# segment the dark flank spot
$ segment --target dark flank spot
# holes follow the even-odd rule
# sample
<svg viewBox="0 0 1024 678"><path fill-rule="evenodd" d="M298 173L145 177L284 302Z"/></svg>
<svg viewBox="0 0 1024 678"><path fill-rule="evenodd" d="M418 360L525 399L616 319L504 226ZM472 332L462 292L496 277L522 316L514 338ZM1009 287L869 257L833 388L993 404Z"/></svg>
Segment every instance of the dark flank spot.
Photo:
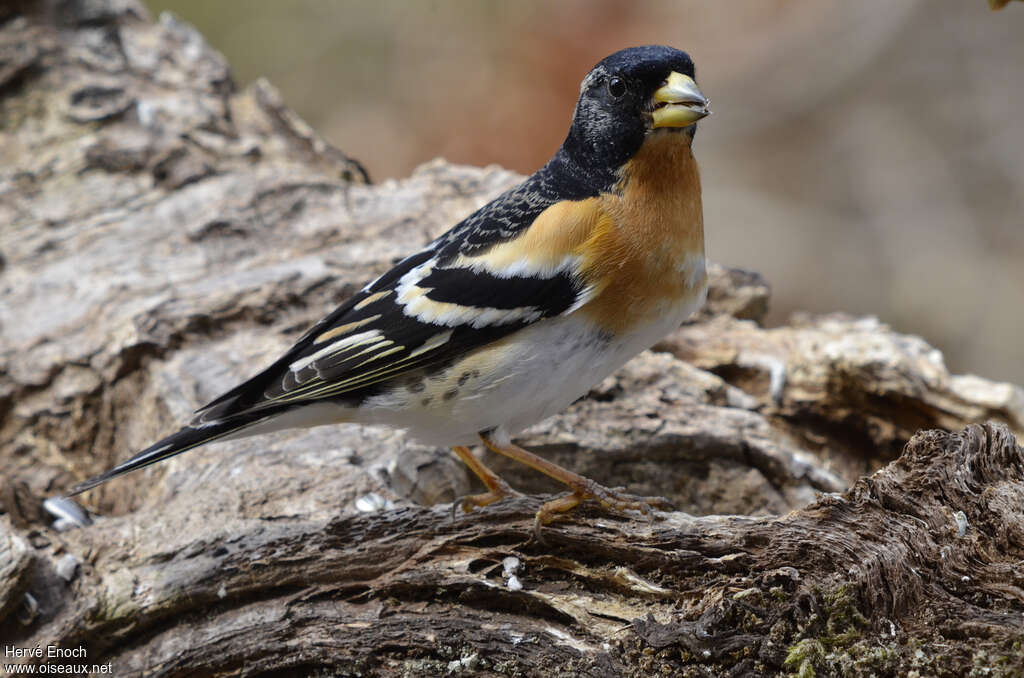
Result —
<svg viewBox="0 0 1024 678"><path fill-rule="evenodd" d="M412 393L418 393L424 391L425 387L425 381L415 381L408 384L408 390Z"/></svg>
<svg viewBox="0 0 1024 678"><path fill-rule="evenodd" d="M458 389L450 389L443 394L443 398L445 401L449 401L456 397L458 393Z"/></svg>
<svg viewBox="0 0 1024 678"><path fill-rule="evenodd" d="M430 397L426 397L421 400L421 405L425 407L429 406L432 400L432 398Z"/></svg>
<svg viewBox="0 0 1024 678"><path fill-rule="evenodd" d="M463 386L471 379L479 375L479 372L475 370L461 373L457 383L459 387Z"/></svg>

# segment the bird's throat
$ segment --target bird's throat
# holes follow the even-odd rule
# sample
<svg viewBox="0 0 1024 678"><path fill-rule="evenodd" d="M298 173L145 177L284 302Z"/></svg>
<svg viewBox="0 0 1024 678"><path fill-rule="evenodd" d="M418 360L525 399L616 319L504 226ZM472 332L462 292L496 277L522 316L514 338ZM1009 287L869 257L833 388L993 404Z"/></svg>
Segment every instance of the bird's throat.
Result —
<svg viewBox="0 0 1024 678"><path fill-rule="evenodd" d="M586 310L602 326L631 324L702 295L706 284L702 208L699 172L691 151L687 134L655 134L648 137L643 146L623 167L616 190L600 195L598 210L605 218L590 240L594 277L604 282L603 287Z"/></svg>

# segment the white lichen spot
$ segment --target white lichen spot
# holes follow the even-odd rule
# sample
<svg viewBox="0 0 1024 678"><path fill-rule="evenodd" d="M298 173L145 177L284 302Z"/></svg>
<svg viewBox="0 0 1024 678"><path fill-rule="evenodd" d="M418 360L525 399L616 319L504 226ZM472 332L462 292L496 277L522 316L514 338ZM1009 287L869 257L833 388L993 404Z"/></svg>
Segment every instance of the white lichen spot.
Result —
<svg viewBox="0 0 1024 678"><path fill-rule="evenodd" d="M66 554L60 558L56 565L56 573L63 579L68 582L73 580L77 572L79 564L79 560L72 554Z"/></svg>
<svg viewBox="0 0 1024 678"><path fill-rule="evenodd" d="M366 513L374 513L394 508L394 503L390 500L386 499L377 493L372 492L364 495L356 499L355 506L358 511Z"/></svg>
<svg viewBox="0 0 1024 678"><path fill-rule="evenodd" d="M582 653L595 653L597 648L554 627L545 627L545 632L552 636L560 642L573 648Z"/></svg>
<svg viewBox="0 0 1024 678"><path fill-rule="evenodd" d="M56 530L62 531L76 527L87 527L92 521L85 510L74 501L65 497L51 497L43 500L43 506L46 511L58 519L53 523Z"/></svg>
<svg viewBox="0 0 1024 678"><path fill-rule="evenodd" d="M475 672L479 664L479 654L474 653L448 663L447 668L447 673L452 674L460 674L464 672Z"/></svg>
<svg viewBox="0 0 1024 678"><path fill-rule="evenodd" d="M960 510L954 512L953 516L957 526L957 537L964 537L967 529L969 525L968 520L964 512Z"/></svg>

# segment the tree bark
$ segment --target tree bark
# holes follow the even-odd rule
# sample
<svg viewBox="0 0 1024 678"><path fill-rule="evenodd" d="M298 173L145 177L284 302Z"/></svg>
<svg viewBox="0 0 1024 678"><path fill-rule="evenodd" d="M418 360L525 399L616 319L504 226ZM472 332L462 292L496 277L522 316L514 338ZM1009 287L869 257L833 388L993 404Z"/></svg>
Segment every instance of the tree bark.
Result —
<svg viewBox="0 0 1024 678"><path fill-rule="evenodd" d="M0 257L0 465L0 646L80 649L84 660L5 656L4 663L110 664L114 675L683 675L1024 675L1024 455L1014 436L1024 430L1024 394L1019 387L948 373L937 350L868 318L806 316L773 330L761 326L770 293L757 274L714 267L708 308L563 413L524 432L521 444L601 482L671 499L679 509L645 518L609 514L589 505L534 534L532 514L555 486L528 470L488 456L487 461L528 496L453 518L450 501L474 491L473 480L447 452L417 445L394 431L350 426L297 431L209 446L92 491L83 502L95 521L75 530L53 525L42 501L176 428L190 411L267 364L306 328L363 283L520 179L511 172L429 163L405 180L372 186L359 164L333 148L291 112L266 81L237 92L225 62L192 28L167 15L153 23L133 0L41 0L0 7Z"/></svg>

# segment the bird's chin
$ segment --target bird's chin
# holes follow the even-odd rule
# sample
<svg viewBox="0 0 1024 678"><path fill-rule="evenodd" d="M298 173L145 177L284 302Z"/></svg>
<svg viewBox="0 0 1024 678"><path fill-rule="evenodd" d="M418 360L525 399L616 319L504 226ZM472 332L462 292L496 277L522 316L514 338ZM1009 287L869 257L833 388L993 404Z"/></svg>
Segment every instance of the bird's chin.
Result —
<svg viewBox="0 0 1024 678"><path fill-rule="evenodd" d="M691 138L694 136L696 129L696 123L695 123L682 127L652 127L648 129L648 136L675 134L685 135L686 138Z"/></svg>
<svg viewBox="0 0 1024 678"><path fill-rule="evenodd" d="M681 133L692 133L696 126L696 122L689 125L681 127L659 127L651 129L651 133L657 134L660 133L670 134Z"/></svg>

